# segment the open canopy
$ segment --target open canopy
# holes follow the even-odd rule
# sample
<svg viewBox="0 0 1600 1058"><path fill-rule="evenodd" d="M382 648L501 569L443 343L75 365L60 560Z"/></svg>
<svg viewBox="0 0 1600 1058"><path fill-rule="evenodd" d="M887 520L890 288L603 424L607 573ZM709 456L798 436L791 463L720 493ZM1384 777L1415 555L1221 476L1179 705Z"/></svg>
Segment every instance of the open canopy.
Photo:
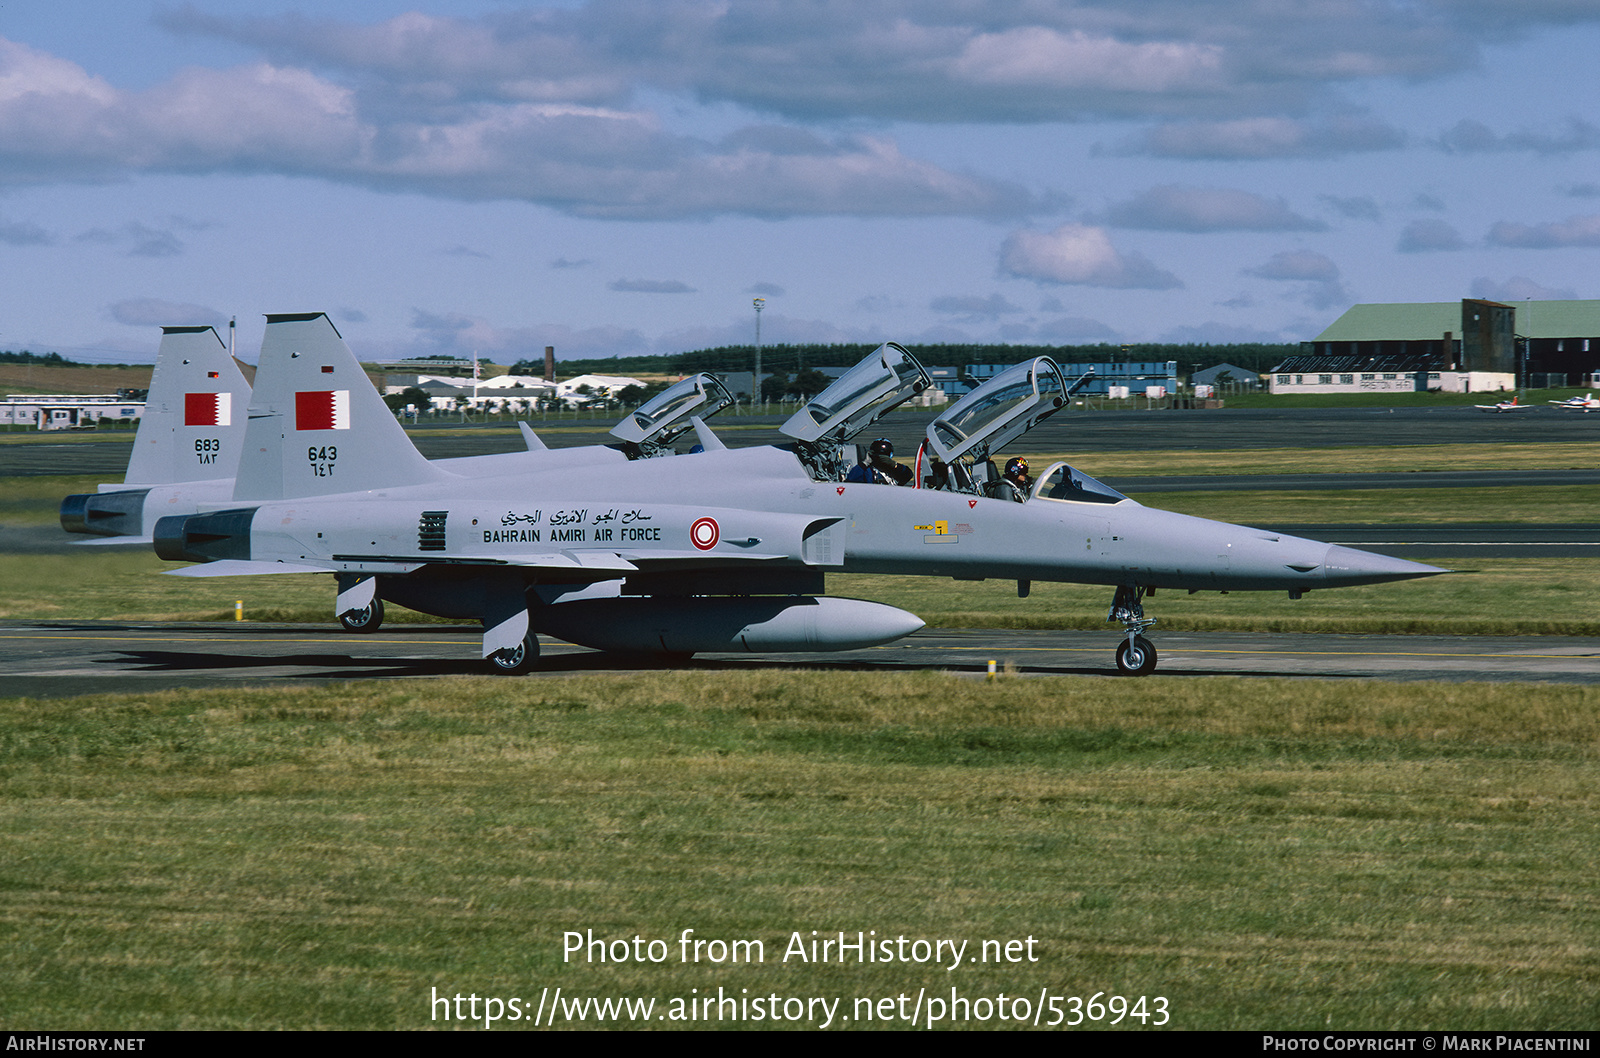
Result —
<svg viewBox="0 0 1600 1058"><path fill-rule="evenodd" d="M897 343L886 343L849 370L779 427L781 432L803 442L829 441L843 443L892 409L931 386L931 377L919 362Z"/></svg>
<svg viewBox="0 0 1600 1058"><path fill-rule="evenodd" d="M638 444L665 444L691 426L690 416L706 419L735 402L722 382L709 373L701 373L677 382L626 416L611 429L611 435L623 441Z"/></svg>
<svg viewBox="0 0 1600 1058"><path fill-rule="evenodd" d="M996 375L967 395L929 425L926 434L930 450L937 459L948 463L967 453L982 459L990 451L1001 448L1064 406L1068 389L1058 365L1046 356L1016 364Z"/></svg>

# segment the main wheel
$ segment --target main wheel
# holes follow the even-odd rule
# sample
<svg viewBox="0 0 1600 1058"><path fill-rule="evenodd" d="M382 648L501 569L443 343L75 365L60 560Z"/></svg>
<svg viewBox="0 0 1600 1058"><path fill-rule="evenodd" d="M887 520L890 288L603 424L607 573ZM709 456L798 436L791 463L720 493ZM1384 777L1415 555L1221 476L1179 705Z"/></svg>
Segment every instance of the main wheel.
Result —
<svg viewBox="0 0 1600 1058"><path fill-rule="evenodd" d="M1136 636L1132 644L1125 640L1120 644L1116 654L1116 663L1119 670L1123 675L1138 676L1148 675L1155 670L1157 662L1157 652L1151 643L1142 636Z"/></svg>
<svg viewBox="0 0 1600 1058"><path fill-rule="evenodd" d="M539 656L539 646L537 635L530 631L517 647L496 652L487 659L493 672L504 675L520 675L531 671L536 667Z"/></svg>
<svg viewBox="0 0 1600 1058"><path fill-rule="evenodd" d="M339 615L338 620L346 631L354 633L370 633L380 629L384 616L384 607L381 599L374 597L370 603L362 609L349 611Z"/></svg>

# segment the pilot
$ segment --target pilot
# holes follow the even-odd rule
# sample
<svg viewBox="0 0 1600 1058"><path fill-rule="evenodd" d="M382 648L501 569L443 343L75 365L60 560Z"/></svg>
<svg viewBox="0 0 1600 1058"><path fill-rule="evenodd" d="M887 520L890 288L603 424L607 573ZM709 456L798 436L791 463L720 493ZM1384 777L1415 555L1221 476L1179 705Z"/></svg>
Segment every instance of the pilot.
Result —
<svg viewBox="0 0 1600 1058"><path fill-rule="evenodd" d="M1006 463L1002 479L1002 496L1023 503L1030 493L1033 485L1033 480L1029 475L1026 460L1020 457L1013 457Z"/></svg>
<svg viewBox="0 0 1600 1058"><path fill-rule="evenodd" d="M860 462L851 467L845 478L846 482L890 484L904 485L910 481L914 472L894 461L892 443L886 438L878 438L869 444L867 462Z"/></svg>

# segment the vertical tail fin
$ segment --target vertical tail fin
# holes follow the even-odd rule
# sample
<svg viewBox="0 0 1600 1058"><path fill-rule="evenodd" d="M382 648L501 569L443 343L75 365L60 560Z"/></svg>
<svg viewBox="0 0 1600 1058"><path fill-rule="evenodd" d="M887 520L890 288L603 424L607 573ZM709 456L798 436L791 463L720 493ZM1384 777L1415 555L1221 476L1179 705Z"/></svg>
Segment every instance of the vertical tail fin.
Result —
<svg viewBox="0 0 1600 1058"><path fill-rule="evenodd" d="M208 326L164 327L151 384L124 482L141 485L168 484L233 477L237 468L246 427L246 413L251 389L213 327Z"/></svg>
<svg viewBox="0 0 1600 1058"><path fill-rule="evenodd" d="M388 409L331 321L323 313L268 315L234 495L235 500L277 500L458 480L423 459Z"/></svg>

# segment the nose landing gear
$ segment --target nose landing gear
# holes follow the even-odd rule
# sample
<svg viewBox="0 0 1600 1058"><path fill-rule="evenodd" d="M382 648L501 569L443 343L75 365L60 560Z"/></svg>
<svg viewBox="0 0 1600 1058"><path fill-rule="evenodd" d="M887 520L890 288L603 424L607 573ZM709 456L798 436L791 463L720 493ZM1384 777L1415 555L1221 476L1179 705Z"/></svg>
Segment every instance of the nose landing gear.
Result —
<svg viewBox="0 0 1600 1058"><path fill-rule="evenodd" d="M1154 672L1157 662L1157 651L1143 633L1156 623L1156 618L1146 618L1140 601L1146 593L1146 588L1130 585L1118 587L1108 615L1107 621L1118 621L1124 625L1126 638L1116 651L1116 664L1120 673L1131 676L1144 676Z"/></svg>

